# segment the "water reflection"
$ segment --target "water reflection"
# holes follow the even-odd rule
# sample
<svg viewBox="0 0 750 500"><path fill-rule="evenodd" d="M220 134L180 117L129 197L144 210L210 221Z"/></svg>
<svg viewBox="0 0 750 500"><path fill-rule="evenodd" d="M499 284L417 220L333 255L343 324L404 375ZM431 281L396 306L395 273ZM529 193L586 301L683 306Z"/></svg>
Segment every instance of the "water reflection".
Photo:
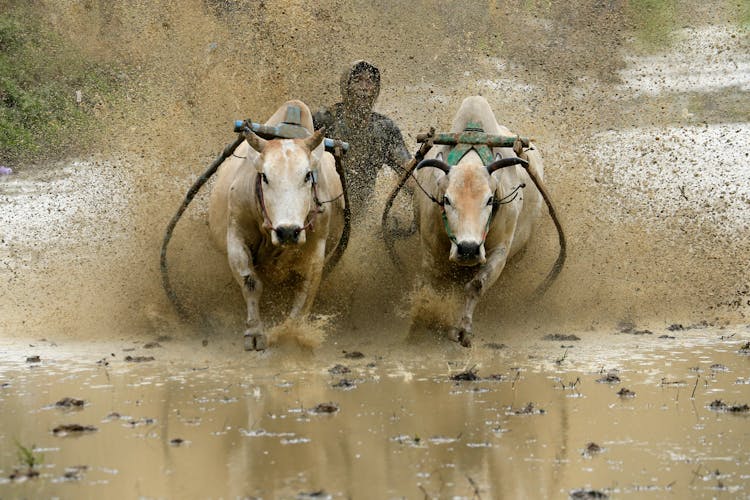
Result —
<svg viewBox="0 0 750 500"><path fill-rule="evenodd" d="M699 341L689 349L670 349L661 341L624 340L603 359L598 352L608 341L563 349L554 342L521 346L511 352L477 348L468 365L464 354L441 347L420 346L421 359L412 352L349 360L333 350L292 362L286 353L259 358L255 367L242 357L209 356L199 364L184 362L169 344L156 361L138 364L115 359L107 366L63 357L28 366L5 361L0 376L4 426L0 431L0 486L9 496L118 497L234 497L291 498L324 493L334 498L458 497L511 498L563 497L580 488L636 498L662 496L668 492L681 497L740 491L747 487L748 438L740 430L746 426L746 411L731 411L711 404L718 399L730 406L750 401L749 385L742 382L749 358L739 352L740 340L712 345ZM8 479L18 465L15 441L45 456L37 477L22 481ZM64 423L96 427L96 431L55 434L51 430ZM65 408L54 404L66 396L85 400L83 407ZM470 367L477 379L463 382L450 379ZM590 356L609 363L597 369L586 359ZM602 383L608 370L618 380ZM353 382L342 390L341 379Z"/></svg>

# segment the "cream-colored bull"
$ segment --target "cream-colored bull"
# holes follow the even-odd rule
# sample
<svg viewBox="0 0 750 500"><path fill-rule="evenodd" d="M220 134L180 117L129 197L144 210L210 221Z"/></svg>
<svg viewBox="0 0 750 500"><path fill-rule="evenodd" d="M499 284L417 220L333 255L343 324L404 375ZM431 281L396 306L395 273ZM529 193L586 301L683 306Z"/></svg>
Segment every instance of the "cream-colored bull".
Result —
<svg viewBox="0 0 750 500"><path fill-rule="evenodd" d="M450 150L447 145L433 149L430 159L424 160L418 167L416 175L418 181L432 199L419 189L413 190L422 251L422 280L437 284L440 280L455 279L467 274L463 267L472 267L469 281L465 286L465 303L459 323L450 329L449 338L468 347L471 343L473 313L480 298L497 280L509 259L527 243L544 200L522 165L506 166L518 160L512 148L494 148L495 161L488 166L484 165L479 155L473 148L454 166L447 165L442 159ZM510 136L515 135L499 124L485 98L474 96L464 100L453 121L451 132L463 132L470 122L479 122L487 134ZM540 183L543 177L543 167L541 157L536 150L530 149L520 155Z"/></svg>
<svg viewBox="0 0 750 500"><path fill-rule="evenodd" d="M304 139L279 139L265 140L252 133L221 166L209 202L209 223L214 240L218 247L226 252L232 273L240 287L247 306L246 328L244 335L246 350L261 350L267 348L267 338L259 312L259 301L264 285L277 285L296 275L300 278L289 314L291 318L307 316L317 294L326 258L338 243L343 229L343 207L342 184L336 171L334 157L324 150L322 130ZM301 101L288 101L265 123L272 126L281 123L286 115L287 106L296 106L301 110L301 125L312 132L313 124L309 108Z"/></svg>

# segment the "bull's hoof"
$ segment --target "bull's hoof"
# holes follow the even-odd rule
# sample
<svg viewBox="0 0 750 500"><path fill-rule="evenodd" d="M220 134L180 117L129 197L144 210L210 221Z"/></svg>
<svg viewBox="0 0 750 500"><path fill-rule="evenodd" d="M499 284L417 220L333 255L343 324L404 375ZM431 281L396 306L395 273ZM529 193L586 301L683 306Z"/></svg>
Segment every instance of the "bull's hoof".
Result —
<svg viewBox="0 0 750 500"><path fill-rule="evenodd" d="M464 347L471 347L471 332L463 328L452 328L448 334L448 338L452 341L459 343Z"/></svg>
<svg viewBox="0 0 750 500"><path fill-rule="evenodd" d="M248 329L244 334L244 351L261 351L267 349L267 339L265 334L257 331Z"/></svg>

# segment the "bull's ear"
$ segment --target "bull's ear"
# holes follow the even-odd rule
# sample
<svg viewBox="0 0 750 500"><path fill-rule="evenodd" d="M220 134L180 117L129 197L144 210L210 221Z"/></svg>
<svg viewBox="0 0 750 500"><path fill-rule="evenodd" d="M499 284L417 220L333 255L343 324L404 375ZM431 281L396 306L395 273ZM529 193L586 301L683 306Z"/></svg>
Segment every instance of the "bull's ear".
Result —
<svg viewBox="0 0 750 500"><path fill-rule="evenodd" d="M245 138L251 147L259 153L262 153L268 141L260 137L250 130L245 131Z"/></svg>
<svg viewBox="0 0 750 500"><path fill-rule="evenodd" d="M304 140L304 143L310 152L311 151L315 150L322 142L325 136L325 128L321 128L316 130L313 134Z"/></svg>
<svg viewBox="0 0 750 500"><path fill-rule="evenodd" d="M439 161L443 161L443 154L444 153L440 152L436 155L436 159L441 160Z"/></svg>

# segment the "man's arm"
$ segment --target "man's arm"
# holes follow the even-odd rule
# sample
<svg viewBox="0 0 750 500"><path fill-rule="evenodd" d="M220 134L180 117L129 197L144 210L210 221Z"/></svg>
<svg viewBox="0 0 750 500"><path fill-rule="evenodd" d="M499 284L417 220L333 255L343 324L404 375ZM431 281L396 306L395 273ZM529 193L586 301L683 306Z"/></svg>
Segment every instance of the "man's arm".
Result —
<svg viewBox="0 0 750 500"><path fill-rule="evenodd" d="M313 122L315 131L324 126L325 128L330 130L331 126L333 122L333 116L331 112L328 107L323 106L317 111L312 115Z"/></svg>
<svg viewBox="0 0 750 500"><path fill-rule="evenodd" d="M387 140L386 141L387 148L386 157L386 164L396 172L399 176L403 174L405 166L411 158L411 156L406 147L401 133L397 126L388 118L386 129Z"/></svg>

